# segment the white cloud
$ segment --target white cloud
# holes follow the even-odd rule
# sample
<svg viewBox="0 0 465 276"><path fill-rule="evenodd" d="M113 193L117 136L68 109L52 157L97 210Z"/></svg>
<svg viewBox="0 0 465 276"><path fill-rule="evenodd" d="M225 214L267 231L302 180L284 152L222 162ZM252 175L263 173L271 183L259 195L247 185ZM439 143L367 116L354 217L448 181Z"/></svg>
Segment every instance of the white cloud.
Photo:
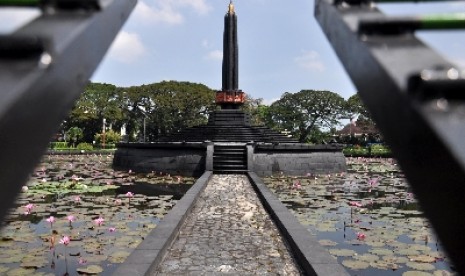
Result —
<svg viewBox="0 0 465 276"><path fill-rule="evenodd" d="M133 63L145 55L147 51L140 39L139 35L134 33L130 33L122 31L117 36L109 51L109 57L110 57L120 62L125 63Z"/></svg>
<svg viewBox="0 0 465 276"><path fill-rule="evenodd" d="M2 8L0 11L0 33L4 34L13 32L20 27L40 15L40 11L38 9L10 8Z"/></svg>
<svg viewBox="0 0 465 276"><path fill-rule="evenodd" d="M206 39L205 38L202 42L202 46L205 48L209 48L210 46L210 44L208 40Z"/></svg>
<svg viewBox="0 0 465 276"><path fill-rule="evenodd" d="M139 1L134 12L134 18L148 24L159 23L172 24L172 25L184 23L184 17L181 11L189 8L198 14L203 15L207 14L212 8L206 2L206 0L146 0L144 1Z"/></svg>
<svg viewBox="0 0 465 276"><path fill-rule="evenodd" d="M167 3L158 5L158 7L152 7L148 5L143 1L139 1L134 11L134 18L148 24L156 23L179 24L183 22L183 17L180 13L176 11L169 5Z"/></svg>
<svg viewBox="0 0 465 276"><path fill-rule="evenodd" d="M215 51L210 51L207 55L206 57L208 60L221 61L223 57L223 52L220 50L213 50Z"/></svg>
<svg viewBox="0 0 465 276"><path fill-rule="evenodd" d="M167 0L171 2L172 2L174 6L193 8L193 10L197 13L201 15L204 15L208 13L212 8L212 7L207 4L205 0ZM166 0L160 0L163 1L168 1Z"/></svg>
<svg viewBox="0 0 465 276"><path fill-rule="evenodd" d="M320 55L315 51L312 50L308 51L303 51L301 55L295 58L294 61L301 67L311 71L321 72L325 71L326 68L322 61L321 62Z"/></svg>
<svg viewBox="0 0 465 276"><path fill-rule="evenodd" d="M274 98L270 99L264 99L263 102L264 105L268 105L268 106L275 102L276 101L280 99L281 98Z"/></svg>

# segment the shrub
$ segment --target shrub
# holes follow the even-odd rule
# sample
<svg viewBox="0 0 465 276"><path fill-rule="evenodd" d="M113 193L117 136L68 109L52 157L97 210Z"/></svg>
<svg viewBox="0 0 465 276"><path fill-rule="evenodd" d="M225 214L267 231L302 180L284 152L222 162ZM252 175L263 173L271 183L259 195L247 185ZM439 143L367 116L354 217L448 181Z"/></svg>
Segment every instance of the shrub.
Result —
<svg viewBox="0 0 465 276"><path fill-rule="evenodd" d="M79 143L76 148L78 150L82 150L89 151L93 150L93 146L91 144L87 143Z"/></svg>
<svg viewBox="0 0 465 276"><path fill-rule="evenodd" d="M55 150L59 150L68 149L69 147L68 143L66 142L51 142L51 149Z"/></svg>
<svg viewBox="0 0 465 276"><path fill-rule="evenodd" d="M110 130L105 133L105 148L109 148L109 147L112 143L113 145L121 141L121 135L118 133L112 130ZM97 133L94 138L97 144L102 144L103 140L102 138L103 134L101 133Z"/></svg>
<svg viewBox="0 0 465 276"><path fill-rule="evenodd" d="M391 155L391 151L388 147L384 145L377 144L375 145L371 145L371 155L374 156L380 156L382 157L386 156L390 156Z"/></svg>

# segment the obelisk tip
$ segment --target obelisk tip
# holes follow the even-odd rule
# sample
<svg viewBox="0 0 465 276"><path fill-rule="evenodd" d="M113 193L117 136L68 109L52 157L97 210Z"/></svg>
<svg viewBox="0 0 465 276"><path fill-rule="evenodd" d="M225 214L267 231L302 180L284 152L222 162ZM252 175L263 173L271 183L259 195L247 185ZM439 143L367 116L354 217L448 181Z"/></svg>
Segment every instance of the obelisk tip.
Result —
<svg viewBox="0 0 465 276"><path fill-rule="evenodd" d="M233 1L231 0L230 0L229 9L229 14L234 14L235 13Z"/></svg>

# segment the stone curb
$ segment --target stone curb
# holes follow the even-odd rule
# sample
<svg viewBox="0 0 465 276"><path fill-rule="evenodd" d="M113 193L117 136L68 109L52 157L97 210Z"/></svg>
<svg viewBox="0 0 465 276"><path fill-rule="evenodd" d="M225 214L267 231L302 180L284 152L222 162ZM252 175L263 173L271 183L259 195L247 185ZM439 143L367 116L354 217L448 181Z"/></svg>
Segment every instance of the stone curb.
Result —
<svg viewBox="0 0 465 276"><path fill-rule="evenodd" d="M141 243L131 254L124 263L120 265L112 275L117 276L125 276L129 275L134 276L150 275L157 267L161 262L167 250L171 247L172 243L176 238L180 228L191 211L197 200L209 181L212 175L212 171L206 171L177 203L169 213L164 218L160 223Z"/></svg>
<svg viewBox="0 0 465 276"><path fill-rule="evenodd" d="M305 227L301 225L295 217L274 195L266 186L256 173L250 171L247 175L262 203L283 236L290 248L292 254L302 270L304 275L325 276L329 275L334 276L349 276L349 274L342 265L338 263L337 259L331 256L327 250L321 246L315 238L309 233Z"/></svg>

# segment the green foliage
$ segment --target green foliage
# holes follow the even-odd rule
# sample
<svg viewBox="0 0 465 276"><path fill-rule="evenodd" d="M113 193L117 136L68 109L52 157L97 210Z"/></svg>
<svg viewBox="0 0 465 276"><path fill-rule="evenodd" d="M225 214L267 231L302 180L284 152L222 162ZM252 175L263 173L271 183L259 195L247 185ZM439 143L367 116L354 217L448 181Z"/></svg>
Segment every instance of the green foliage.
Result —
<svg viewBox="0 0 465 276"><path fill-rule="evenodd" d="M284 93L280 99L272 104L267 112L267 125L279 130L289 129L293 135L298 138L300 142L307 142L319 138L310 136L313 134L318 134L321 129L329 129L339 125L339 120L347 117L347 106L344 99L339 95L333 92L327 91L303 90L297 93Z"/></svg>
<svg viewBox="0 0 465 276"><path fill-rule="evenodd" d="M349 118L353 118L357 117L357 126L363 130L363 131L370 132L368 130L376 128L376 126L369 112L366 108L358 94L356 94L352 96L347 100L347 108L349 112Z"/></svg>
<svg viewBox="0 0 465 276"><path fill-rule="evenodd" d="M387 156L391 156L392 154L391 150L386 146L384 145L371 145L370 150L372 156L378 156L382 157Z"/></svg>
<svg viewBox="0 0 465 276"><path fill-rule="evenodd" d="M108 130L105 134L105 143L106 145L119 143L121 140L121 136L119 133L112 130ZM95 134L94 138L97 144L102 144L103 142L103 135L102 133L99 133Z"/></svg>
<svg viewBox="0 0 465 276"><path fill-rule="evenodd" d="M242 109L250 115L251 124L257 126L261 126L266 124L266 116L269 106L264 105L263 103L263 99L261 98L255 99L250 96L251 95L246 95L246 100L242 108Z"/></svg>
<svg viewBox="0 0 465 276"><path fill-rule="evenodd" d="M343 154L346 156L361 156L366 157L370 156L369 152L369 148L357 146L353 146L355 147L348 147L344 149L343 150Z"/></svg>
<svg viewBox="0 0 465 276"><path fill-rule="evenodd" d="M67 140L71 142L73 146L77 145L75 144L81 141L83 137L83 131L81 128L77 127L72 127L66 132Z"/></svg>
<svg viewBox="0 0 465 276"><path fill-rule="evenodd" d="M207 122L209 112L215 109L215 105L214 101L215 95L215 91L204 85L195 83L171 81L166 81L139 87L146 93L148 93L150 105L143 106L148 120L146 120L148 136L167 135L165 134L174 133L186 127L204 124ZM145 116L139 116L141 122ZM141 128L139 132L143 132Z"/></svg>
<svg viewBox="0 0 465 276"><path fill-rule="evenodd" d="M171 81L124 88L119 88L110 84L90 83L86 88L65 122L66 128L77 126L83 130L83 136L82 141L93 142L96 133L102 132L103 120L106 119L106 128L118 129L125 124L129 138L143 135L143 126L145 121L147 138L155 138L159 135L163 135L175 132L185 127L206 123L208 113L215 108L214 100L215 96L215 91L202 84L184 82ZM111 142L119 142L119 138Z"/></svg>
<svg viewBox="0 0 465 276"><path fill-rule="evenodd" d="M50 144L50 148L54 150L59 150L68 149L69 147L68 142L51 142Z"/></svg>
<svg viewBox="0 0 465 276"><path fill-rule="evenodd" d="M351 156L370 157L389 157L393 156L391 151L387 146L379 144L374 144L366 147L362 147L358 145L353 146L345 148L343 152L345 156Z"/></svg>
<svg viewBox="0 0 465 276"><path fill-rule="evenodd" d="M88 143L79 143L76 148L78 150L82 150L89 151L93 150L93 145Z"/></svg>
<svg viewBox="0 0 465 276"><path fill-rule="evenodd" d="M68 125L80 127L83 131L83 141L90 142L94 139L94 134L101 131L103 126L103 119L106 119L108 125L112 125L120 128L124 122L124 118L123 114L124 108L124 98L123 91L115 86L110 84L94 83L89 83L73 108L67 120Z"/></svg>

